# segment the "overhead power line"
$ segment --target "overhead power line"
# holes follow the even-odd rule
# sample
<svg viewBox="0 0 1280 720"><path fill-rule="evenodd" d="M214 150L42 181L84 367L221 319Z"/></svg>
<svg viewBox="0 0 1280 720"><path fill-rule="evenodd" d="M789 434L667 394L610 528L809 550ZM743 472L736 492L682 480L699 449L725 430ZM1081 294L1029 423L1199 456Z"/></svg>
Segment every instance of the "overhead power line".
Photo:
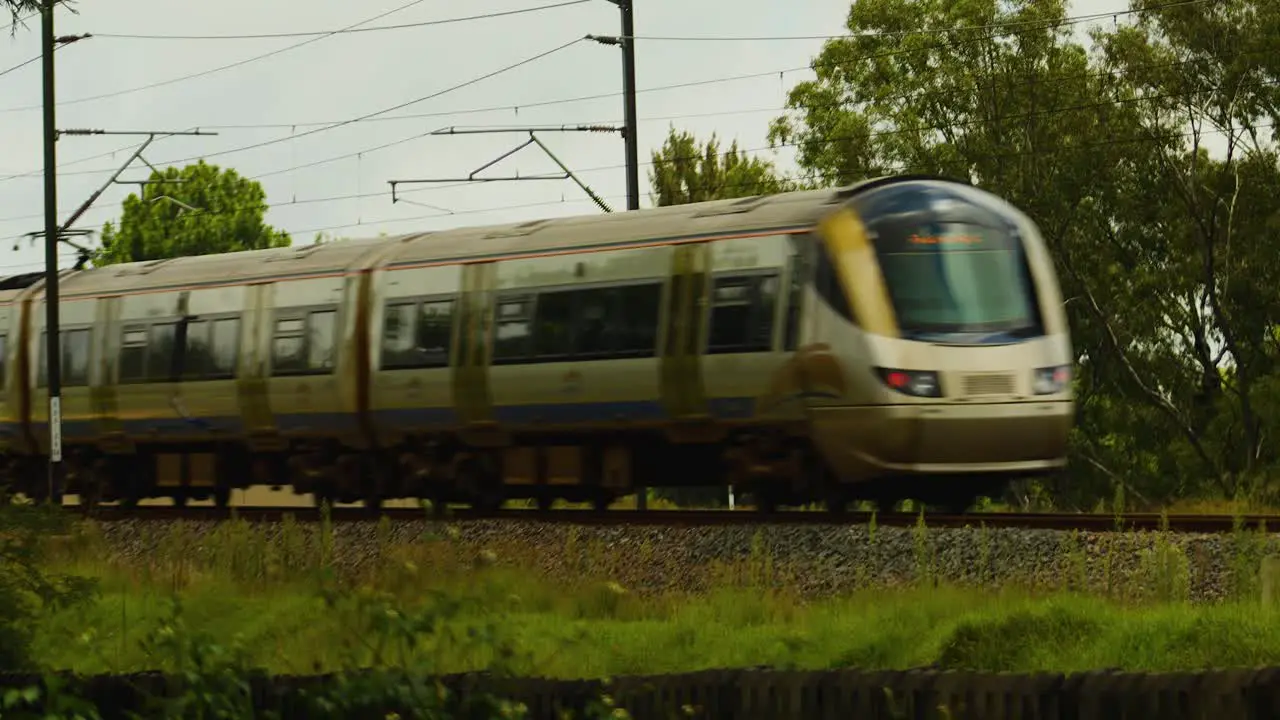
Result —
<svg viewBox="0 0 1280 720"><path fill-rule="evenodd" d="M328 31L247 34L207 35L147 34L96 33L96 37L119 39L148 40L182 40L187 41L275 39L296 37L327 36L339 34L351 34L417 28L496 18L531 13L594 2L594 0L567 0L569 1L514 10L493 12L461 17L365 28L356 28Z"/></svg>
<svg viewBox="0 0 1280 720"><path fill-rule="evenodd" d="M371 147L260 174L258 178L294 171L374 152L415 140L429 135L431 131L424 131ZM482 114L511 110L512 106L507 105L367 118L361 122L371 122L448 117L472 114ZM1058 82L1125 75L1129 70L1113 70L1039 76L1010 83L1009 87L1024 85L1043 87ZM787 69L701 80L639 89L639 93L653 92L770 76L809 68ZM200 126L210 130L263 129L331 126L345 121L314 121L297 123L231 124ZM790 108L782 107L721 111L640 119L645 122L680 119L687 117L713 117L722 115L761 112L785 111ZM619 92L544 101L519 106L525 108L563 104L592 99L618 97ZM109 157L133 149L133 144L59 164L60 168ZM1140 64L1128 69L1166 69L1197 63L1195 59ZM60 173L61 176L85 176L111 172L113 167ZM842 60L839 65L854 64L895 54L895 52ZM0 183L37 174L40 169L0 177ZM1255 50L1236 52L1229 57L1236 58L1262 53ZM882 100L907 99L913 96L915 92L886 97ZM979 83L991 80L997 74L989 73L975 78ZM605 124L619 122L614 118L592 124ZM844 101L835 101L831 107L842 105ZM289 140L291 136L276 139L283 142ZM169 161L160 164L172 164L181 161ZM969 91L961 88L956 93ZM235 149L223 153L239 152Z"/></svg>
<svg viewBox="0 0 1280 720"><path fill-rule="evenodd" d="M38 55L4 70L0 70L0 78L21 68L41 60L42 56Z"/></svg>
<svg viewBox="0 0 1280 720"><path fill-rule="evenodd" d="M438 117L451 117L562 105L619 97L621 92L609 92L514 105L508 104L457 110L407 114L384 117L377 115L363 118L359 122L381 122ZM776 76L811 70L825 64L815 63L810 66L788 68L670 84L638 89L637 94L667 91ZM337 125L346 121L313 121L311 122L225 124L200 127L216 130L295 128ZM921 48L902 49L829 64L835 66L939 49L946 46L940 44ZM132 149L132 145L58 164L59 169L99 159L107 158ZM1207 0L1183 0L1178 2L1118 13L1123 14L1164 10ZM1082 18L1093 19L1094 15L1069 17L1048 23L1055 26L1067 25L1083 22ZM89 175L110 172L110 168L61 173L65 175ZM39 173L39 169L0 178L0 182L26 177ZM986 40L999 35L962 39L958 44ZM291 136L277 140L285 143L297 136ZM222 152L226 154L249 148L240 148Z"/></svg>
<svg viewBox="0 0 1280 720"><path fill-rule="evenodd" d="M118 91L57 102L58 106L71 105L130 94L206 76L229 69L241 66L290 51L332 36L340 32L361 26L419 4L426 0L412 0L406 4L338 30L269 52L226 65L180 77ZM0 112L7 113L42 109L42 104L8 108L0 108Z"/></svg>
<svg viewBox="0 0 1280 720"><path fill-rule="evenodd" d="M560 45L487 73L423 96L355 118L316 128L300 133L227 150L186 158L168 161L162 164L173 165L191 162L207 158L242 152L293 140L362 121L451 93L534 62L559 52L583 41L583 38L577 38Z"/></svg>
<svg viewBox="0 0 1280 720"><path fill-rule="evenodd" d="M93 36L85 33L85 35L77 35L63 36L55 39L54 52L64 46ZM12 72L42 59L43 55L37 55L23 62L0 71L0 78Z"/></svg>

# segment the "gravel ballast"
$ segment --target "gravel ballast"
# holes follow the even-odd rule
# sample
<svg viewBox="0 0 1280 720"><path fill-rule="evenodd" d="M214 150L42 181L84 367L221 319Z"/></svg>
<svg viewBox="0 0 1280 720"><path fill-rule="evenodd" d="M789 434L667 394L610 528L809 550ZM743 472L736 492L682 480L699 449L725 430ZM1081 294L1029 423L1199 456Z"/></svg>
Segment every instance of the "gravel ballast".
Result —
<svg viewBox="0 0 1280 720"><path fill-rule="evenodd" d="M367 569L384 548L434 542L464 562L485 561L539 572L553 582L575 581L586 577L612 580L635 592L704 591L733 577L789 588L807 597L829 596L868 587L895 586L914 581L1055 589L1072 588L1126 596L1184 597L1196 601L1213 601L1241 593L1257 595L1257 572L1263 555L1280 551L1275 536L1258 534L1078 533L1048 530L944 528L932 529L835 525L772 525L715 527L601 526L504 521L431 522L415 521L334 523L332 546L334 564L342 571ZM183 521L179 548L174 547L175 522L129 520L98 523L96 528L108 560L143 561L179 553L194 558L208 552L217 521ZM319 548L320 524L297 523L293 542L304 541L307 548ZM284 546L283 522L248 525L266 536L272 546Z"/></svg>

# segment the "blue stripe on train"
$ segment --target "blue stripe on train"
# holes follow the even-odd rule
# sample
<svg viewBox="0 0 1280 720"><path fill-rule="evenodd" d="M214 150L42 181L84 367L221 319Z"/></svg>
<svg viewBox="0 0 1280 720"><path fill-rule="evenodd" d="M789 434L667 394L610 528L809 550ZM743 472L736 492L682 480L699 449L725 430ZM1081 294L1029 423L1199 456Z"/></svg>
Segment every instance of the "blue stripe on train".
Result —
<svg viewBox="0 0 1280 720"><path fill-rule="evenodd" d="M618 401L590 403L549 403L497 406L493 407L493 418L500 423L521 424L565 424L628 421L657 421L669 416L659 401ZM220 434L237 435L244 432L244 421L238 416L219 417L132 419L121 422L128 435L160 437L214 431ZM275 423L281 432L356 432L359 428L356 415L340 412L276 414ZM426 407L374 411L375 423L406 427L447 426L457 423L459 418L456 410L448 407ZM710 415L722 419L745 419L753 414L755 398L735 398L709 398L707 402ZM94 436L97 430L93 421L63 418L62 435L69 439ZM18 424L0 422L0 437L14 437L21 431ZM47 433L47 422L36 422L31 425L35 434Z"/></svg>

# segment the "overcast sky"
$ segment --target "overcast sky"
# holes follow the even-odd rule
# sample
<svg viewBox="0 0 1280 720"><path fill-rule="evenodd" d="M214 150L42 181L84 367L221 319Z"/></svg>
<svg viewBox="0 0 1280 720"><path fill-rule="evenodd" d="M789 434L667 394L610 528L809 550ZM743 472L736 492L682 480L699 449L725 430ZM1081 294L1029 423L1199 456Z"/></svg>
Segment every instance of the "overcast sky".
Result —
<svg viewBox="0 0 1280 720"><path fill-rule="evenodd" d="M600 212L571 180L402 187L416 204L391 202L387 180L462 177L527 139L517 134L417 138L382 149L376 147L441 128L622 122L621 53L617 48L583 41L527 65L421 102L410 103L590 34L618 34L620 14L608 0L590 0L548 10L449 24L326 36L255 39L129 39L109 35L220 35L335 31L369 20L367 27L423 22L558 4L566 0L477 0L467 3L391 0L354 3L335 0L230 0L181 4L167 0L79 0L75 10L57 9L57 35L92 33L98 36L57 51L58 128L173 131L198 127L219 133L218 137L172 137L156 140L143 156L157 166L200 158L262 181L271 205L267 221L293 234L295 244L310 244L319 230L344 238ZM790 157L767 151L766 123L780 113L788 87L813 75L804 69L823 44L821 40L719 42L666 40L660 37L817 36L840 34L850 0L638 0L635 17L642 207L649 207L647 162L672 123L703 138L713 132L790 168ZM38 60L0 78L0 275L40 269L43 249L24 240L14 251L14 236L42 228L41 74ZM143 137L65 137L58 142L60 220L65 220L129 155ZM546 133L540 139L616 210L625 210L624 143L618 134ZM39 17L0 42L0 73L39 55ZM559 170L532 145L485 174L539 174ZM119 213L120 201L138 185L110 188L75 226L96 229ZM1074 0L1072 15L1125 10L1126 0ZM288 137L402 105L377 117L287 141ZM676 89L645 89L750 74L761 76ZM275 51L274 55L188 80L179 79ZM138 161L121 178L143 179L149 170ZM63 266L73 261L71 250L63 250ZM555 102L584 96L604 96L575 102Z"/></svg>

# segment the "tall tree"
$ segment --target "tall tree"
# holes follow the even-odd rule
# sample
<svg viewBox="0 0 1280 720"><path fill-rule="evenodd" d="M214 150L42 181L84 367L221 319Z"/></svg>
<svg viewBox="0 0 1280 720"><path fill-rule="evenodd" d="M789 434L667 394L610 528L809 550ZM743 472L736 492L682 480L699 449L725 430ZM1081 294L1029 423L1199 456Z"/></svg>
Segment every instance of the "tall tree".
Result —
<svg viewBox="0 0 1280 720"><path fill-rule="evenodd" d="M39 14L42 0L0 0L9 11L11 15L12 23L10 27L10 34L16 33L19 21L33 14Z"/></svg>
<svg viewBox="0 0 1280 720"><path fill-rule="evenodd" d="M795 86L788 101L793 114L773 122L771 139L797 145L801 168L831 184L889 172L941 173L976 182L1028 210L1042 229L1060 272L1081 370L1072 477L1055 491L1084 502L1118 484L1150 500L1203 491L1233 492L1278 451L1264 433L1263 406L1280 409L1280 394L1259 390L1280 385L1271 363L1280 353L1270 309L1280 303L1279 269L1264 250L1280 223L1266 197L1280 187L1274 146L1254 129L1277 115L1275 46L1280 6L1267 0L1230 0L1192 5L1133 0L1140 22L1092 33L1093 52L1068 37L1078 23L1067 17L1065 0L858 0L847 17L851 36L829 41L813 64L818 79ZM1213 132L1227 139L1226 158L1209 159L1199 138Z"/></svg>
<svg viewBox="0 0 1280 720"><path fill-rule="evenodd" d="M718 137L714 133L708 141L700 144L691 133L678 131L672 127L662 149L652 153L653 167L649 174L653 200L657 206L664 206L783 192L791 188L792 184L779 176L771 162L747 156L734 139L727 151L722 151Z"/></svg>
<svg viewBox="0 0 1280 720"><path fill-rule="evenodd" d="M102 245L93 258L96 265L290 246L291 236L264 223L265 193L259 183L240 176L233 170L201 162L179 169L173 166L151 176L152 183L145 186L142 195L130 194L123 203L123 213L118 226L112 222L105 223L102 233ZM161 179L181 181L157 183Z"/></svg>

